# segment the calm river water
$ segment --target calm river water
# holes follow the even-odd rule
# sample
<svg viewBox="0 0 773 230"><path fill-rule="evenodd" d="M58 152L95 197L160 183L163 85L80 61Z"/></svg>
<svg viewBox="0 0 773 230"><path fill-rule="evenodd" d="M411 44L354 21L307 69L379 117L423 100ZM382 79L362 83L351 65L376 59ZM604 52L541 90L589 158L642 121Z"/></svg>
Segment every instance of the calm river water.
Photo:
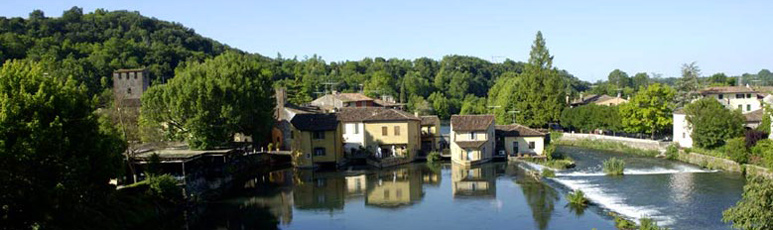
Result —
<svg viewBox="0 0 773 230"><path fill-rule="evenodd" d="M744 181L740 174L702 170L694 166L658 159L637 157L580 148L562 147L558 150L568 154L577 161L577 168L557 173L556 178L540 182L526 175L524 168L539 167L529 164L500 162L467 167L449 163L431 166L420 163L382 170L348 170L333 172L285 169L259 175L245 183L222 200L207 205L200 217L201 221L188 227L194 229L263 229L275 219L280 229L506 229L614 229L613 220L605 213L612 211L631 217L648 216L673 229L726 229L730 226L721 222L721 211L733 205L740 198ZM624 177L607 177L602 174L600 165L603 160L613 156L623 158L628 164ZM582 189L594 203L586 210L573 210L564 198L569 189Z"/></svg>

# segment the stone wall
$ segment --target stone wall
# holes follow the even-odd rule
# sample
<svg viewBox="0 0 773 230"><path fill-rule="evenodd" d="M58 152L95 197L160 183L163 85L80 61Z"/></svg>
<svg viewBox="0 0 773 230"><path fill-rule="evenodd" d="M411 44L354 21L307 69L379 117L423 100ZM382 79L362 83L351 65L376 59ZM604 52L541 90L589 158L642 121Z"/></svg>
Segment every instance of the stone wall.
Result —
<svg viewBox="0 0 773 230"><path fill-rule="evenodd" d="M666 147L672 142L663 142L652 140L621 137L602 135L595 134L575 133L563 133L559 140L574 141L585 139L609 141L623 143L630 147L635 148L646 150L650 150L665 151Z"/></svg>

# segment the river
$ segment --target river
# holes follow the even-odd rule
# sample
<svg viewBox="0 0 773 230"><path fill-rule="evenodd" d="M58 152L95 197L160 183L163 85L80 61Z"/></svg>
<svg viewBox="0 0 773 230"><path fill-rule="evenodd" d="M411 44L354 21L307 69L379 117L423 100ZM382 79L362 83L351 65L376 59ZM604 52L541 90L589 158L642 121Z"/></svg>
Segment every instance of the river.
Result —
<svg viewBox="0 0 773 230"><path fill-rule="evenodd" d="M380 170L350 168L346 170L329 172L289 169L282 169L259 175L245 182L221 200L204 205L196 216L197 222L187 227L194 229L266 229L275 225L282 229L538 229L614 229L613 219L605 213L612 211L631 217L649 216L671 229L726 229L730 226L721 222L721 211L733 205L740 198L744 181L740 174L705 170L689 165L660 159L646 158L572 147L560 147L558 151L567 154L577 161L576 169L559 172L556 178L540 181L527 176L524 169L538 167L530 164L501 162L465 167L450 163L430 165L418 163ZM607 177L600 173L600 162L612 156L623 158L627 163L626 175L621 177ZM586 210L576 210L569 207L564 197L570 188L583 190L594 203Z"/></svg>

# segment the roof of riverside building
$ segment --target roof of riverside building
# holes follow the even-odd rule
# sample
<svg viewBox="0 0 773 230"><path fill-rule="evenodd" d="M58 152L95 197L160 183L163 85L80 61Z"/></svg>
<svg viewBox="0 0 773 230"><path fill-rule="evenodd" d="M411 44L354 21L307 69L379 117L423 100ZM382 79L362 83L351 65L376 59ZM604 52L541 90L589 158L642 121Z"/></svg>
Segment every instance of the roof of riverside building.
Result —
<svg viewBox="0 0 773 230"><path fill-rule="evenodd" d="M451 126L454 131L481 131L486 130L493 124L495 119L494 115L452 115L451 118Z"/></svg>

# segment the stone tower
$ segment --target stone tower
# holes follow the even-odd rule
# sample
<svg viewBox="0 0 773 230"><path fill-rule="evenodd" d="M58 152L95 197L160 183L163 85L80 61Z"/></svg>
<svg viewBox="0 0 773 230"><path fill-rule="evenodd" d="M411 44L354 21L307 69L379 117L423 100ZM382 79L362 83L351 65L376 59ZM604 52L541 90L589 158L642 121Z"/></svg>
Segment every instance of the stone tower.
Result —
<svg viewBox="0 0 773 230"><path fill-rule="evenodd" d="M113 91L116 102L120 103L126 106L140 106L140 96L146 91L149 86L150 81L149 76L149 71L146 69L120 69L113 72L112 81L113 79Z"/></svg>

